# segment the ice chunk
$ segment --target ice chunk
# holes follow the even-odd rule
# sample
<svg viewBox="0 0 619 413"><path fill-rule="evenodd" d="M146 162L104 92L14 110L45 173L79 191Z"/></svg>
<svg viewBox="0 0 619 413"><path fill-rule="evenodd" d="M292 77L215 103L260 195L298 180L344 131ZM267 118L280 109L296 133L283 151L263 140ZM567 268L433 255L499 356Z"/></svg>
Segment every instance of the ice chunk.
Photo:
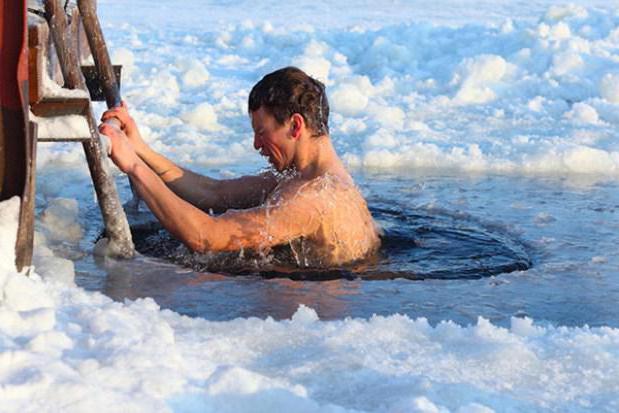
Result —
<svg viewBox="0 0 619 413"><path fill-rule="evenodd" d="M346 116L352 116L360 114L367 106L369 100L367 95L354 85L350 84L344 84L336 89L331 95L331 102L334 110Z"/></svg>
<svg viewBox="0 0 619 413"><path fill-rule="evenodd" d="M300 305L295 313L292 317L291 321L296 324L305 325L313 323L319 320L318 316L315 310L304 305Z"/></svg>
<svg viewBox="0 0 619 413"><path fill-rule="evenodd" d="M36 249L33 258L33 264L37 273L44 279L57 281L66 285L75 286L75 273L73 261L51 255L38 255Z"/></svg>
<svg viewBox="0 0 619 413"><path fill-rule="evenodd" d="M275 380L242 368L226 366L222 366L216 370L207 382L206 392L211 395L230 393L238 395L251 394L271 389L286 389L299 396L304 397L308 394L302 386L292 386L280 380Z"/></svg>
<svg viewBox="0 0 619 413"><path fill-rule="evenodd" d="M189 87L198 87L204 85L208 81L210 76L209 73L203 64L199 61L193 60L190 65L186 70L184 74L182 79L184 84Z"/></svg>
<svg viewBox="0 0 619 413"><path fill-rule="evenodd" d="M45 233L47 238L51 240L75 242L79 241L83 235L83 231L78 220L78 203L75 199L61 198L55 198L50 201L47 207L40 217L40 224Z"/></svg>
<svg viewBox="0 0 619 413"><path fill-rule="evenodd" d="M599 122L599 116L596 109L586 103L580 102L574 104L571 110L565 114L565 117L581 123L595 124Z"/></svg>
<svg viewBox="0 0 619 413"><path fill-rule="evenodd" d="M18 223L20 207L21 202L19 197L16 196L0 203L0 285L2 280L2 273L9 271L15 271L15 248L17 236Z"/></svg>
<svg viewBox="0 0 619 413"><path fill-rule="evenodd" d="M600 96L607 101L611 103L619 103L619 73L606 73L602 78L600 82L599 87Z"/></svg>
<svg viewBox="0 0 619 413"><path fill-rule="evenodd" d="M181 117L184 121L194 126L199 130L218 131L222 129L221 125L218 122L218 117L214 107L210 104L205 102L198 105L188 112L184 113Z"/></svg>
<svg viewBox="0 0 619 413"><path fill-rule="evenodd" d="M481 55L474 58L468 58L463 61L456 70L451 83L460 87L459 88L454 98L454 102L463 104L472 103L484 103L489 102L495 99L496 95L493 89L494 84L502 80L507 71L507 63L501 56L493 55Z"/></svg>
<svg viewBox="0 0 619 413"><path fill-rule="evenodd" d="M122 65L122 73L126 76L130 76L134 72L135 68L135 58L134 53L130 50L126 48L115 48L112 53L111 57L111 61L115 64Z"/></svg>

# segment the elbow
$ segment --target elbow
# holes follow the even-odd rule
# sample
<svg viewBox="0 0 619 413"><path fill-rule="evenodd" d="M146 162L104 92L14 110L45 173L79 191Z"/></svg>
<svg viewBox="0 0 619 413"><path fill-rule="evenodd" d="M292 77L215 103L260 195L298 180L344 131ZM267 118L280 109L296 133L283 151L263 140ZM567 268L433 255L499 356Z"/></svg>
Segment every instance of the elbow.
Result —
<svg viewBox="0 0 619 413"><path fill-rule="evenodd" d="M208 239L200 237L199 239L187 240L185 243L186 246L193 251L198 253L215 252L228 252L240 250L241 246L235 246L230 243L224 242L220 239Z"/></svg>
<svg viewBox="0 0 619 413"><path fill-rule="evenodd" d="M202 253L204 253L209 250L208 245L206 242L198 238L194 238L190 239L183 240L183 244L189 249L193 252Z"/></svg>
<svg viewBox="0 0 619 413"><path fill-rule="evenodd" d="M178 238L187 248L193 252L204 253L209 249L208 242L202 235L199 231L192 231L189 233L183 234L179 234L180 236Z"/></svg>
<svg viewBox="0 0 619 413"><path fill-rule="evenodd" d="M227 247L226 242L222 242L221 236L214 236L219 233L215 228L214 222L210 222L211 225L201 225L186 236L182 238L182 241L185 246L192 251L197 253L216 252L227 251L231 249ZM205 228L209 228L208 232Z"/></svg>
<svg viewBox="0 0 619 413"><path fill-rule="evenodd" d="M204 224L200 222L198 225L193 225L192 228L180 235L179 239L187 248L194 252L200 253L204 253L210 250L212 250L210 241L207 235L203 229L204 228Z"/></svg>

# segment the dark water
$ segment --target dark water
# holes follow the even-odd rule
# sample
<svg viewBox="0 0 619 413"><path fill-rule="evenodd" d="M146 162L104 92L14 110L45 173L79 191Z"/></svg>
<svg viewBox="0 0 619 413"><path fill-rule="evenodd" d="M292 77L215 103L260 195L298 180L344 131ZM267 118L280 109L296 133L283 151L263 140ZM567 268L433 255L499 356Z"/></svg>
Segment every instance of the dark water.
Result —
<svg viewBox="0 0 619 413"><path fill-rule="evenodd" d="M511 317L529 316L538 321L562 325L619 326L619 188L618 183L500 176L404 176L392 175L355 176L377 220L385 230L381 257L368 265L328 272L304 271L283 272L245 268L238 276L233 265L208 268L214 261L206 261L206 267L196 267L190 261L181 266L171 263L163 253L156 258L144 255L128 262L95 257L87 253L76 261L76 282L85 288L100 291L117 300L151 297L160 305L183 314L215 320L227 320L238 317L260 317L289 318L301 303L314 308L322 319L329 319L399 313L426 318L433 324L448 319L462 324L475 323L480 315L499 325L508 325ZM85 220L92 220L97 212L94 205L92 210L84 211ZM84 249L90 248L86 239L82 244ZM174 247L162 239L162 246ZM152 236L157 232L150 229L146 235Z"/></svg>
<svg viewBox="0 0 619 413"><path fill-rule="evenodd" d="M267 278L285 278L302 281L322 281L342 279L384 280L400 278L412 280L437 279L473 279L529 269L532 263L525 245L515 236L502 229L484 224L465 214L456 214L445 211L417 209L413 211L405 207L392 204L371 206L371 213L383 231L379 253L363 262L351 266L326 269L300 268L287 247L278 248L267 258L244 250L242 256L238 253L194 254L173 238L155 222L149 219L148 223L133 224L132 231L136 249L145 255L162 259L201 272L215 272L231 276L244 276L251 275Z"/></svg>

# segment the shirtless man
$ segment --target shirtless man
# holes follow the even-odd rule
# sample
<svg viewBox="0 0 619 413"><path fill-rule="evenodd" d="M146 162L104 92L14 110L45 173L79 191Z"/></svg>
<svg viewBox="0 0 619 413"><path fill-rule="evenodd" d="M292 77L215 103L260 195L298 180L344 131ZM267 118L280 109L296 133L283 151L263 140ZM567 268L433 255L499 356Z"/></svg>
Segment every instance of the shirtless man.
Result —
<svg viewBox="0 0 619 413"><path fill-rule="evenodd" d="M140 196L165 228L190 249L197 252L251 249L266 252L278 245L289 244L298 264L303 267L329 267L358 261L375 252L380 243L376 228L365 201L334 150L328 132L329 107L323 84L296 68L288 67L267 75L253 87L249 97L249 113L254 134L254 148L267 158L277 172L226 180L217 180L196 174L178 166L168 159L152 150L142 139L135 123L124 105L104 112L99 130L111 139L111 160L130 177ZM113 118L120 120L121 130L106 121ZM226 213L216 216L208 215L209 210Z"/></svg>

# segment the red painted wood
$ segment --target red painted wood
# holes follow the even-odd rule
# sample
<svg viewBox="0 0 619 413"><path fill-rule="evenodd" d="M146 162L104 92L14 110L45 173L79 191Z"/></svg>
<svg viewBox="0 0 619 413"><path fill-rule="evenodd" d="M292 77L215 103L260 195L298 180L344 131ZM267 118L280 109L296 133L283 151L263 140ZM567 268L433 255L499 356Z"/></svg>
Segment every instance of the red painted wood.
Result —
<svg viewBox="0 0 619 413"><path fill-rule="evenodd" d="M28 81L28 58L26 0L0 0L0 104L3 108L14 109L24 108L27 103L27 86L23 83Z"/></svg>
<svg viewBox="0 0 619 413"><path fill-rule="evenodd" d="M0 178L0 201L15 196L20 196L21 203L16 246L16 266L18 270L30 265L32 257L34 214L35 157L36 150L35 128L29 128L28 113L29 98L28 91L28 62L27 7L26 0L0 0Z"/></svg>

